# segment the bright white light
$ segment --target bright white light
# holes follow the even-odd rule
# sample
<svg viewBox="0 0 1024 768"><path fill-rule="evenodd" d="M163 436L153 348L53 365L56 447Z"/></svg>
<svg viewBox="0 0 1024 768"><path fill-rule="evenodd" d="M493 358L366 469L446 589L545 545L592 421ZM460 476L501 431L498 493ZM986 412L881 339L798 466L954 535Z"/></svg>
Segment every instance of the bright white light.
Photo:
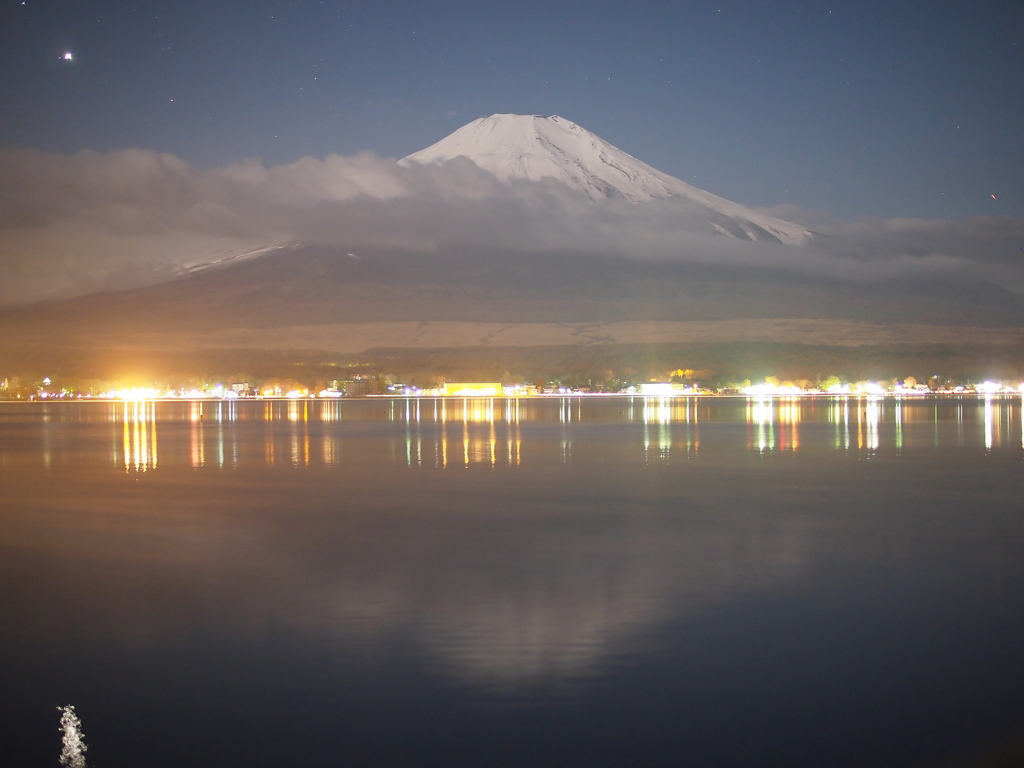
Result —
<svg viewBox="0 0 1024 768"><path fill-rule="evenodd" d="M113 390L105 394L112 399L120 399L128 401L138 401L154 399L160 397L160 392L154 388L133 388L129 389Z"/></svg>
<svg viewBox="0 0 1024 768"><path fill-rule="evenodd" d="M887 390L876 382L866 381L864 382L858 382L855 389L859 393L871 395L884 395Z"/></svg>
<svg viewBox="0 0 1024 768"><path fill-rule="evenodd" d="M62 59L62 60L67 61L73 61L73 53L70 51L68 51L63 54Z"/></svg>
<svg viewBox="0 0 1024 768"><path fill-rule="evenodd" d="M761 397L779 395L798 395L803 394L803 390L795 385L787 386L779 385L766 382L743 388L741 391L747 395Z"/></svg>
<svg viewBox="0 0 1024 768"><path fill-rule="evenodd" d="M647 382L640 385L640 393L645 396L667 397L681 394L675 388L673 384L669 382Z"/></svg>

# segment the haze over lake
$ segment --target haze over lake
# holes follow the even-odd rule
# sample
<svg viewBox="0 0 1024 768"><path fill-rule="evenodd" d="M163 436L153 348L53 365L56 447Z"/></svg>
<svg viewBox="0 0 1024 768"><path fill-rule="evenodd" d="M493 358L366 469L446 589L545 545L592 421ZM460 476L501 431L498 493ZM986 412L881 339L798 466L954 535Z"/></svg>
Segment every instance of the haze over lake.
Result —
<svg viewBox="0 0 1024 768"><path fill-rule="evenodd" d="M569 398L0 404L0 749L12 765L54 765L60 748L55 706L75 704L96 766L572 765L929 766L1012 737L1024 723L1024 431L1020 397L915 399Z"/></svg>

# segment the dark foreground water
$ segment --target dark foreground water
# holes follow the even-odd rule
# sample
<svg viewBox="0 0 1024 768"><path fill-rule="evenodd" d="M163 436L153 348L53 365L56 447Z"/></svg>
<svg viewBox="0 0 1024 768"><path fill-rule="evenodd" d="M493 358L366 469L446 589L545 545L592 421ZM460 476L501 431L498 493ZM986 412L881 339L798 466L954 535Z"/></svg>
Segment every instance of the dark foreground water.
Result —
<svg viewBox="0 0 1024 768"><path fill-rule="evenodd" d="M1024 723L1024 442L1020 399L750 401L717 398L672 402L618 399L81 404L0 404L0 764L55 767L59 750L57 705L75 704L82 719L90 764L99 768L197 766L930 766L1014 738Z"/></svg>

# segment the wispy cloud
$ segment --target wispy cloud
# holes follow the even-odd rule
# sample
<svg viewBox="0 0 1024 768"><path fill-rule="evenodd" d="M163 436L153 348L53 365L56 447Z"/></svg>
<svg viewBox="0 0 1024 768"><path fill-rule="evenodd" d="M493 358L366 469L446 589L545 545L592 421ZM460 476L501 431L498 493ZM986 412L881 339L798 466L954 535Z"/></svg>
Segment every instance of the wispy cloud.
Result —
<svg viewBox="0 0 1024 768"><path fill-rule="evenodd" d="M207 262L285 242L430 250L449 243L535 251L567 250L676 261L738 270L753 267L816 277L867 282L898 279L991 281L1024 292L1024 220L979 217L962 221L897 219L844 223L793 208L772 209L773 215L813 225L820 236L802 248L734 240L714 234L702 211L672 202L636 205L617 200L596 205L552 183L522 182L505 186L467 160L435 166L406 166L368 154L307 158L274 167L253 161L211 170L199 170L172 155L137 149L100 154L89 150L71 156L5 148L0 155L0 303L9 304L149 283L165 279L182 265Z"/></svg>

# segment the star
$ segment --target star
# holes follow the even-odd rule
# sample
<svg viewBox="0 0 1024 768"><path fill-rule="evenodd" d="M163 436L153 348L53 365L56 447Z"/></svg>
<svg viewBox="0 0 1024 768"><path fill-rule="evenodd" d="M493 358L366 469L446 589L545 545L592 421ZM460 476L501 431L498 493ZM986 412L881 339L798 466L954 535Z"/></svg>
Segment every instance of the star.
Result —
<svg viewBox="0 0 1024 768"><path fill-rule="evenodd" d="M66 51L61 58L65 61L73 61L73 53L70 51Z"/></svg>

